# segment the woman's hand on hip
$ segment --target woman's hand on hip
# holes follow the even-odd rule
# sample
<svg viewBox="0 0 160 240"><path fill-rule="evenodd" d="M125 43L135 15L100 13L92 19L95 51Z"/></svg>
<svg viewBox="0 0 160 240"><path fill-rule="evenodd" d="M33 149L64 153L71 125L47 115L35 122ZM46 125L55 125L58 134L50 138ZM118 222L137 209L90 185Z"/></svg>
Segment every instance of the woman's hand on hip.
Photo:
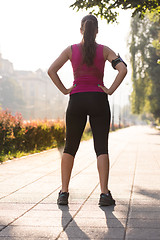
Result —
<svg viewBox="0 0 160 240"><path fill-rule="evenodd" d="M111 95L112 95L112 92L109 90L111 89L109 89L104 86L98 84L98 88L99 86L106 94Z"/></svg>
<svg viewBox="0 0 160 240"><path fill-rule="evenodd" d="M71 87L67 89L63 92L65 96L66 95L71 93L70 92L76 87L76 84Z"/></svg>

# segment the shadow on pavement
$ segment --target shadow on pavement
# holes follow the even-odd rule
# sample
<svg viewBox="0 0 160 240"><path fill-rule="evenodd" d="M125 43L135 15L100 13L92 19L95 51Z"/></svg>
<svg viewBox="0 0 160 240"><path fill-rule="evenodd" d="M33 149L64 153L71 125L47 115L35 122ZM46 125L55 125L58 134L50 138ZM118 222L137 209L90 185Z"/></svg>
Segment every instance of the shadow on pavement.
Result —
<svg viewBox="0 0 160 240"><path fill-rule="evenodd" d="M123 225L117 217L113 214L115 206L114 205L112 206L102 206L98 207L105 213L106 222L106 226L108 230L103 237L107 237L106 238L113 234L113 228L115 230L116 228L120 230L119 237L121 240L123 236L120 236L121 235L123 235L125 231L125 229ZM112 229L112 232L109 231L111 231ZM117 238L118 240L118 235Z"/></svg>
<svg viewBox="0 0 160 240"><path fill-rule="evenodd" d="M8 239L13 239L12 235L11 237L11 231L12 233L13 226L10 225L9 227L6 227L6 224L2 222L0 222L0 240L3 240L7 238L8 237L10 238Z"/></svg>
<svg viewBox="0 0 160 240"><path fill-rule="evenodd" d="M148 190L137 187L135 192L141 195L152 198L153 199L155 199L160 200L160 190L156 190L152 189L154 190L149 190L148 188Z"/></svg>
<svg viewBox="0 0 160 240"><path fill-rule="evenodd" d="M69 211L69 207L67 206L59 206L59 208L62 212L62 226L64 231L67 235L67 239L71 239L73 240L73 234L75 238L87 239L91 239L86 235L86 233L82 231L75 221L72 217L72 216ZM72 222L72 226L70 227L67 226ZM66 220L67 217L67 222Z"/></svg>

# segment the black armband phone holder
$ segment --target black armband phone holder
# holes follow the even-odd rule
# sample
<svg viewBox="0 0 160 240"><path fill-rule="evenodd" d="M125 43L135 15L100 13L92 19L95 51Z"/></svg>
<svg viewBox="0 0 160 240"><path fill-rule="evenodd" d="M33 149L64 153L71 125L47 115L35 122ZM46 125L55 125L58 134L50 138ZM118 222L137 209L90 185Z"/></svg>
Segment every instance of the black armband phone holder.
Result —
<svg viewBox="0 0 160 240"><path fill-rule="evenodd" d="M122 59L118 53L118 57L116 59L112 60L112 62L111 63L113 68L115 69L117 68L115 68L118 63L123 62L126 67L127 67L127 65Z"/></svg>

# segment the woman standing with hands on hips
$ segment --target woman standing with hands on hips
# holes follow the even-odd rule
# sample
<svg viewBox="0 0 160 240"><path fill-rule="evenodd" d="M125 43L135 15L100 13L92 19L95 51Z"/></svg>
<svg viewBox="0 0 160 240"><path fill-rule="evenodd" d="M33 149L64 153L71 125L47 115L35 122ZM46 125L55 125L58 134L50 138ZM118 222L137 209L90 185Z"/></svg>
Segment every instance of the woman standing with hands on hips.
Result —
<svg viewBox="0 0 160 240"><path fill-rule="evenodd" d="M66 48L52 64L49 69L48 73L53 82L60 91L65 95L70 94L70 97L66 114L66 141L61 163L61 170L62 188L58 196L57 204L62 205L67 205L69 196L68 187L75 156L79 146L80 142L86 123L88 114L93 135L94 143L94 147L97 157L97 164L99 176L101 192L99 201L99 205L104 206L114 205L115 201L112 196L110 191L108 189L109 165L108 146L108 138L110 123L110 109L108 100L108 96L113 94L123 80L127 72L126 63L109 48L109 47L96 43L96 36L98 32L98 23L97 18L93 15L87 15L82 20L80 29L82 36L82 40L79 44L75 44ZM58 70L70 59L73 68L74 78L73 86L66 90L57 73ZM112 67L118 71L117 75L110 88L106 88L103 83L104 67L107 60L112 63Z"/></svg>

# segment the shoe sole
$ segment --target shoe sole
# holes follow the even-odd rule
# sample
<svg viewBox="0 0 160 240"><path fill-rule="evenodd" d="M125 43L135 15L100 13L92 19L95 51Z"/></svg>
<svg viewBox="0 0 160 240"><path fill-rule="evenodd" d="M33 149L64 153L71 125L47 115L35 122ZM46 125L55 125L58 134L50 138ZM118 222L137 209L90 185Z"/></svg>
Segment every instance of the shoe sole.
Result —
<svg viewBox="0 0 160 240"><path fill-rule="evenodd" d="M65 201L57 201L57 204L60 205L68 205L68 200L67 202Z"/></svg>
<svg viewBox="0 0 160 240"><path fill-rule="evenodd" d="M100 206L108 206L115 205L115 201L112 201L108 202L110 201L107 202L103 201L105 202L101 201L99 203Z"/></svg>

